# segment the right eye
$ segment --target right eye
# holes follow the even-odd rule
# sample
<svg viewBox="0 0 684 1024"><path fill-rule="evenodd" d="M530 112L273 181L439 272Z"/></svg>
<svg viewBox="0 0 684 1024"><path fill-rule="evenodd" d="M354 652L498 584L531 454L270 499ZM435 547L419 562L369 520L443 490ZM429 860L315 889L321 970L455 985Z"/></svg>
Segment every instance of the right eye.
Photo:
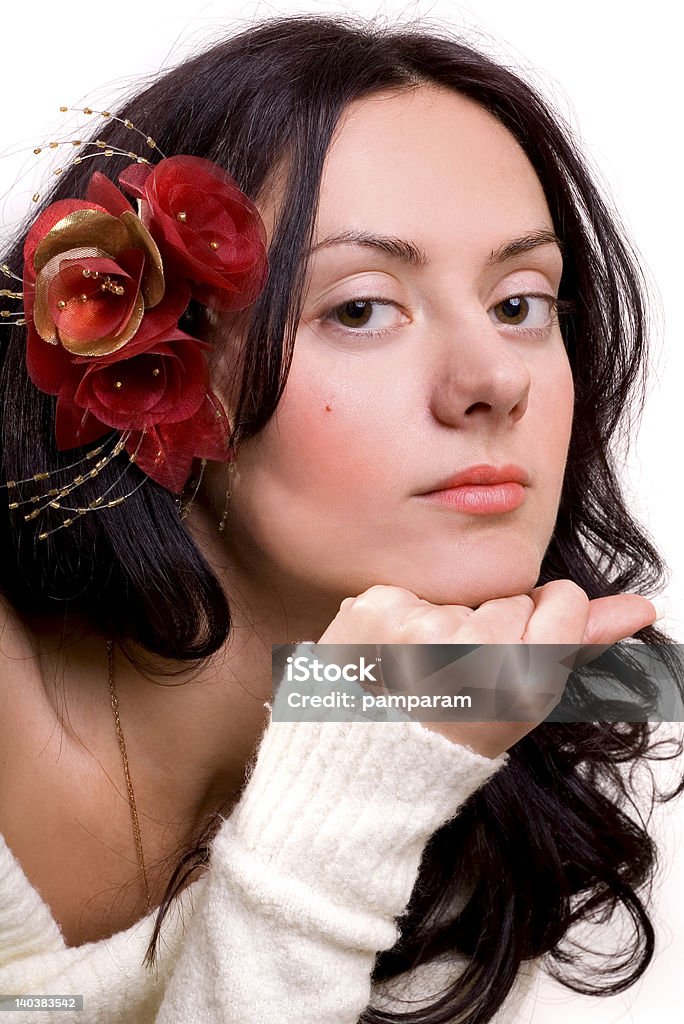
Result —
<svg viewBox="0 0 684 1024"><path fill-rule="evenodd" d="M360 334L364 336L377 336L384 335L396 328L399 324L392 325L392 317L389 313L390 308L399 311L395 303L387 300L371 297L358 297L337 305L326 312L320 319L321 323L327 324L338 333L347 334ZM368 329L364 329L368 324L375 325ZM381 311L376 311L373 307L381 307Z"/></svg>

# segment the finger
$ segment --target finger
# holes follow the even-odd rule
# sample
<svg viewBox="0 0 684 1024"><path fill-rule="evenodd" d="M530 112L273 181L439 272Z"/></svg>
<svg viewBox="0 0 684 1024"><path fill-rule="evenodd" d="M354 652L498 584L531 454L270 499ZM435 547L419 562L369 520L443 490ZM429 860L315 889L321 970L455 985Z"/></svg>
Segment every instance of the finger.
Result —
<svg viewBox="0 0 684 1024"><path fill-rule="evenodd" d="M527 644L580 644L583 640L589 618L589 600L585 592L571 580L555 580L533 590L530 596L535 606L523 638Z"/></svg>
<svg viewBox="0 0 684 1024"><path fill-rule="evenodd" d="M462 605L434 605L424 600L421 605L403 612L401 632L410 632L417 636L416 642L450 642L449 637L459 631L463 625L474 613L470 607Z"/></svg>
<svg viewBox="0 0 684 1024"><path fill-rule="evenodd" d="M656 620L657 612L651 601L637 594L622 594L613 596L594 599L589 604L589 616L583 640L584 644L611 644L630 636Z"/></svg>
<svg viewBox="0 0 684 1024"><path fill-rule="evenodd" d="M534 601L527 595L516 595L511 597L495 599L484 602L470 616L459 631L458 643L484 643L497 644L520 643L534 609Z"/></svg>
<svg viewBox="0 0 684 1024"><path fill-rule="evenodd" d="M653 623L657 617L657 610L651 601L639 595L624 594L595 599L590 602L590 613L582 645L575 658L575 667L578 668L596 659L618 641L632 635L644 627Z"/></svg>

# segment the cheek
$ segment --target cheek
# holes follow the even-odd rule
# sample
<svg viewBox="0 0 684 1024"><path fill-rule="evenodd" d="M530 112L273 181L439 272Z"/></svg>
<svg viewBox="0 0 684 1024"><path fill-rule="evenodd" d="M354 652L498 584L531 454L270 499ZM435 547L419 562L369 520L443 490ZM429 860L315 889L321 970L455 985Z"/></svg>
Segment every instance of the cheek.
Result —
<svg viewBox="0 0 684 1024"><path fill-rule="evenodd" d="M309 395L302 401L286 401L282 403L273 422L274 429L270 433L270 441L277 450L274 454L289 470L293 464L298 465L305 480L310 468L334 465L345 454L341 438L336 438L334 432L326 428L326 416L330 415L318 396Z"/></svg>
<svg viewBox="0 0 684 1024"><path fill-rule="evenodd" d="M562 489L573 422L574 400L574 385L571 368L565 356L555 373L549 375L548 383L544 390L540 419L544 429L540 430L541 442L537 450L538 465L542 471L541 479L545 479L545 503L548 507L549 516L555 521Z"/></svg>
<svg viewBox="0 0 684 1024"><path fill-rule="evenodd" d="M312 373L291 374L276 412L259 436L245 443L238 457L240 472L236 485L232 511L233 535L237 548L251 551L254 560L261 559L297 579L305 567L325 566L328 573L339 556L346 566L350 554L339 555L344 549L341 526L364 532L373 528L377 521L378 491L382 483L373 477L384 464L379 452L387 445L378 422L369 430L368 406L359 387L315 379Z"/></svg>
<svg viewBox="0 0 684 1024"><path fill-rule="evenodd" d="M284 396L276 416L277 425L273 440L278 447L279 456L288 463L298 462L304 472L317 468L316 478L325 480L336 476L336 467L344 464L350 449L350 429L353 425L353 420L341 413L338 398L332 387L324 392L319 388L300 388L295 385ZM328 467L328 472L320 473L322 467Z"/></svg>
<svg viewBox="0 0 684 1024"><path fill-rule="evenodd" d="M284 393L276 414L277 423L273 435L280 456L290 462L298 462L304 475L303 484L309 492L316 489L334 491L355 484L358 495L379 483L381 467L392 457L397 443L397 423L399 411L404 405L408 410L411 396L400 397L388 372L387 359L379 356L374 362L366 353L359 353L357 358L336 347L329 348L305 330L294 356ZM405 375L405 369L398 369L397 374ZM394 402L388 400L389 393L394 395Z"/></svg>
<svg viewBox="0 0 684 1024"><path fill-rule="evenodd" d="M358 389L317 379L311 374L295 374L291 372L277 412L266 428L258 447L258 453L261 464L267 466L270 479L277 482L278 488L295 494L299 505L311 500L324 502L328 497L337 507L342 499L353 505L359 473L363 472L369 448L368 426Z"/></svg>
<svg viewBox="0 0 684 1024"><path fill-rule="evenodd" d="M542 434L545 439L545 445L548 457L552 460L552 464L557 464L561 458L565 460L572 427L574 403L574 383L571 368L564 347L558 354L557 360L553 366L547 366L538 381L540 416L546 426Z"/></svg>
<svg viewBox="0 0 684 1024"><path fill-rule="evenodd" d="M556 410L557 430L562 443L564 442L566 453L569 443L572 426L574 406L574 382L570 365L567 356L564 360L564 370L558 381L553 398Z"/></svg>

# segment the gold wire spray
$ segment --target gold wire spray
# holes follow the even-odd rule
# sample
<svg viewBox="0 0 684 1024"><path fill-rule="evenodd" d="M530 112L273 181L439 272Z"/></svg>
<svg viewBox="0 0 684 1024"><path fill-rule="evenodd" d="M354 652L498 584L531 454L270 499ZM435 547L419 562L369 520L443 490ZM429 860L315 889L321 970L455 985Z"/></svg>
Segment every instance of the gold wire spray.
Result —
<svg viewBox="0 0 684 1024"><path fill-rule="evenodd" d="M233 460L228 465L229 482L225 497L225 501L224 508L218 528L220 532L224 532L229 512L230 502L232 494L232 488L233 474L236 462Z"/></svg>
<svg viewBox="0 0 684 1024"><path fill-rule="evenodd" d="M79 518L93 511L101 511L116 507L137 492L149 479L145 476L133 489L106 502L107 495L113 491L125 476L131 464L135 464L138 452L146 435L146 431L142 431L135 451L129 454L128 462L114 482L97 498L85 505L72 507L63 505L60 499L67 497L90 479L97 477L104 467L123 451L131 435L131 431L126 431L119 436L111 450L94 464L93 469L79 474L67 483L26 499L10 500L8 506L11 511L27 505L40 506L23 515L24 521L31 521L49 509L72 513L53 529L40 532L37 539L45 540L60 529L68 528ZM30 477L20 480L10 480L0 485L0 489L6 489L12 499L21 486L47 480L54 475L74 469L95 458L108 447L105 443L86 453L85 457L70 464L53 470L39 472Z"/></svg>
<svg viewBox="0 0 684 1024"><path fill-rule="evenodd" d="M147 158L131 150L127 150L98 139L84 142L79 138L76 139L53 140L34 146L33 151L34 155L39 155L46 151L54 151L61 146L70 146L74 148L87 147L95 147L96 152L89 152L75 157L73 161L74 165L80 165L86 160L98 157L110 158L114 156L124 156L139 163L150 164ZM60 113L75 112L87 115L99 115L106 121L115 121L144 139L148 148L155 151L164 159L165 154L160 150L155 139L137 127L127 118L122 118L107 111L98 111L87 106L83 108L71 107L62 104L59 108ZM32 202L38 203L42 197L40 192L35 192L32 197ZM53 175L58 176L64 173L64 167L53 168Z"/></svg>

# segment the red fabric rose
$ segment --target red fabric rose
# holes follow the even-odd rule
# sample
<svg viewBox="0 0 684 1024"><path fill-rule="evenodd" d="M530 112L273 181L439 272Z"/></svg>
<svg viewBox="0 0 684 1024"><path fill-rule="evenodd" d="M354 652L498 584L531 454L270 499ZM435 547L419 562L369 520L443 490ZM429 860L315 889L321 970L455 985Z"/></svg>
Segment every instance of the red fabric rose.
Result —
<svg viewBox="0 0 684 1024"><path fill-rule="evenodd" d="M251 305L263 289L268 270L265 227L257 209L229 174L211 162L198 157L178 156L164 159L156 165L134 164L119 175L119 181L124 189L141 200L141 218L162 251L165 262L192 282L193 297L203 304L219 310L239 310Z"/></svg>
<svg viewBox="0 0 684 1024"><path fill-rule="evenodd" d="M72 404L80 410L86 410L109 430L144 430L156 424L187 420L198 410L206 393L208 382L208 369L202 346L196 341L178 331L175 336L167 339L145 352L132 358L103 366L93 364L84 368L75 366L60 392L58 399L57 438L60 449L74 447L80 442L63 432L65 420L59 416L65 405Z"/></svg>
<svg viewBox="0 0 684 1024"><path fill-rule="evenodd" d="M56 416L57 445L62 450L90 443L114 429L134 432L126 446L129 453L136 453L136 462L149 476L175 491L181 491L191 469L193 459L203 457L224 460L228 457L225 414L217 398L208 391L208 367L204 352L207 345L177 330L143 352L128 359L101 364L100 360L73 364L59 392ZM207 419L207 401L214 413Z"/></svg>
<svg viewBox="0 0 684 1024"><path fill-rule="evenodd" d="M27 235L24 251L24 290L30 342L29 371L31 375L36 344L56 346L75 356L99 356L121 350L137 332L146 310L158 305L164 294L164 277L159 249L122 193L103 175L95 173L85 201L64 200L54 203L39 216ZM54 368L68 365L68 356L61 354L51 359ZM37 386L43 388L42 375L38 368Z"/></svg>

